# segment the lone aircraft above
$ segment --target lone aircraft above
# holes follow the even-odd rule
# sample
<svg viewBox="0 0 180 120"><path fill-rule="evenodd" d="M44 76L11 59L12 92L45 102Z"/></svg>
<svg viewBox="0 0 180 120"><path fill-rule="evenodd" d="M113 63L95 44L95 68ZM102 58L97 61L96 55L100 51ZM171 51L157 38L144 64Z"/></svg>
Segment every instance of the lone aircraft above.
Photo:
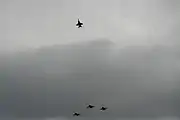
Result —
<svg viewBox="0 0 180 120"><path fill-rule="evenodd" d="M78 23L75 25L79 28L83 26L83 22L82 24L78 18Z"/></svg>

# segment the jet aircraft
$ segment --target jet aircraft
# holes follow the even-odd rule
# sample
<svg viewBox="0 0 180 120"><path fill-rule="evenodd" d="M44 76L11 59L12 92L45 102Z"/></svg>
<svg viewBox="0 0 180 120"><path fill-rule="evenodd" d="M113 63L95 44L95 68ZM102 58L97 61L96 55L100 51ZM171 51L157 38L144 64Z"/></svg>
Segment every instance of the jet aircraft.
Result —
<svg viewBox="0 0 180 120"><path fill-rule="evenodd" d="M81 28L83 26L83 22L82 24L78 18L78 23L75 25L79 28Z"/></svg>
<svg viewBox="0 0 180 120"><path fill-rule="evenodd" d="M94 108L96 106L89 104L86 108L88 109L89 108Z"/></svg>
<svg viewBox="0 0 180 120"><path fill-rule="evenodd" d="M81 115L77 112L73 113L73 116L77 116Z"/></svg>
<svg viewBox="0 0 180 120"><path fill-rule="evenodd" d="M101 107L100 110L103 111L109 109L106 107Z"/></svg>

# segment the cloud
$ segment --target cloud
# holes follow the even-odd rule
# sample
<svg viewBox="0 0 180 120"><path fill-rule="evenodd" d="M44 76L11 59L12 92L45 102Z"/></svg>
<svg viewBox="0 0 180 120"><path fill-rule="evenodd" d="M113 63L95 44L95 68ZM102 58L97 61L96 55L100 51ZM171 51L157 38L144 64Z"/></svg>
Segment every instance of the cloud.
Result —
<svg viewBox="0 0 180 120"><path fill-rule="evenodd" d="M0 116L11 116L19 118L55 118L59 116L70 118L73 111L77 111L81 112L83 117L87 118L106 117L104 118L134 117L147 117L170 116L178 116L180 108L180 98L177 96L180 94L179 81L180 61L179 54L179 49L174 47L155 46L151 47L145 47L141 46L137 47L129 47L118 49L110 40L93 40L95 41L65 45L57 45L50 47L44 47L31 51L4 56L1 56L0 65L0 93L1 99L0 106ZM91 103L97 105L97 109L90 111L85 110L85 103ZM99 112L98 108L102 103L108 106L109 110L104 113Z"/></svg>
<svg viewBox="0 0 180 120"><path fill-rule="evenodd" d="M0 22L0 32L2 33L0 37L0 54L8 52L20 51L29 48L35 48L47 45L60 44L66 44L70 42L75 42L88 40L94 38L104 37L109 38L121 46L137 45L156 44L174 44L174 41L179 43L179 24L180 18L179 14L180 8L180 4L179 0L135 0L99 0L83 1L79 0L75 1L69 0L61 0L59 1L55 0L51 1L37 0L26 1L22 0L15 1L11 0L1 0L0 3L1 10L0 13L1 14L0 18L2 22ZM84 23L84 29L77 29L75 25L79 17Z"/></svg>

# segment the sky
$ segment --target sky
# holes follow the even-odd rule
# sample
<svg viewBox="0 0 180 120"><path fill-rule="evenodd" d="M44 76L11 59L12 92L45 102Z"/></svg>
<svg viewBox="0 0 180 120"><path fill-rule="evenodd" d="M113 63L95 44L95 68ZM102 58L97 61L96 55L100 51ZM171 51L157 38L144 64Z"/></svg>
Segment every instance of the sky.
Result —
<svg viewBox="0 0 180 120"><path fill-rule="evenodd" d="M136 120L141 118L144 120L179 120L180 102L180 82L179 78L180 64L180 47L179 43L180 33L180 1L178 0L70 0L1 0L0 3L0 66L0 119L7 120L106 120ZM78 18L84 23L84 28L77 28L75 25ZM103 103L110 109L102 113L98 110ZM95 109L87 111L85 108L87 103L96 105ZM79 118L73 118L71 114L75 111L78 111L83 115Z"/></svg>
<svg viewBox="0 0 180 120"><path fill-rule="evenodd" d="M162 44L169 45L174 44L173 40L177 38L171 37L175 35L180 35L176 32L179 31L179 27L180 15L179 17L180 4L179 0L118 0L1 0L0 3L0 27L0 43L1 41L0 49L1 53L4 52L9 52L40 47L43 46L48 46L56 44L65 44L75 42L83 41L87 41L98 38L107 38L114 42L121 47L132 45L147 45ZM84 28L78 29L75 25L78 18L84 23ZM166 38L172 38L170 40Z"/></svg>
<svg viewBox="0 0 180 120"><path fill-rule="evenodd" d="M180 82L179 77L180 65L179 48L163 46L144 47L134 46L119 49L115 48L113 43L109 40L102 39L100 40L97 39L89 42L82 42L74 44L63 45L59 45L48 47L42 47L34 51L28 51L4 56L0 55L0 97L0 118L12 118L12 120L19 120L20 118L23 120L42 120L46 119L77 120L81 119L86 120L91 119L106 120L125 120L122 118L128 118L128 120L135 120L139 118L144 118L152 120L171 120L178 120L180 108L180 100L179 96L180 92ZM102 112L98 111L102 104L103 104L109 108L109 110ZM82 116L74 119L72 116L73 111L80 112ZM95 109L87 110L86 106L88 103L96 105Z"/></svg>

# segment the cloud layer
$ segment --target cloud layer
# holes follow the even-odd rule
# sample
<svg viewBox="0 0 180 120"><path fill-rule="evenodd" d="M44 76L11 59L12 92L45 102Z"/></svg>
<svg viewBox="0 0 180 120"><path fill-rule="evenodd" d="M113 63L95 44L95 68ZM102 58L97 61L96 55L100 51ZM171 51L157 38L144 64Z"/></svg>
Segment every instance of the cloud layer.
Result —
<svg viewBox="0 0 180 120"><path fill-rule="evenodd" d="M1 99L0 106L0 116L27 117L31 118L42 117L56 117L58 116L71 117L73 111L77 111L81 112L83 117L89 118L102 117L109 117L113 118L124 117L146 117L169 116L178 116L180 109L180 99L178 96L180 93L180 83L179 78L180 64L179 49L172 47L155 46L153 47L129 47L122 49L117 48L108 40L95 40L90 42L79 43L68 45L45 47L32 51L5 56L1 56L0 65L0 93ZM107 105L110 109L104 113L100 113L98 108L89 112L85 110L85 103L91 103L100 107L101 103Z"/></svg>

